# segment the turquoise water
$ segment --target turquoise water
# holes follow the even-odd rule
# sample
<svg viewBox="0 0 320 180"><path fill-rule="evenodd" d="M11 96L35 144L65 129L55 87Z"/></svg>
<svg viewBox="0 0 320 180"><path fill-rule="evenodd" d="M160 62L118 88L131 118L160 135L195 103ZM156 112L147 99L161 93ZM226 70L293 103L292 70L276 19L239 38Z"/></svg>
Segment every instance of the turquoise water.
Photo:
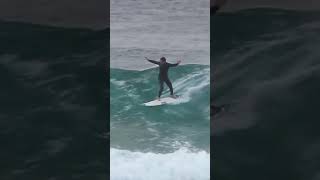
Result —
<svg viewBox="0 0 320 180"><path fill-rule="evenodd" d="M181 96L177 104L152 107L148 107L141 105L145 102L155 99L159 89L157 78L158 69L156 68L140 71L135 71L116 69L111 70L110 90L111 96L111 146L121 148L146 152L150 151L155 152L171 152L186 146L195 150L209 150L210 133L209 130L209 95L210 91L209 86L209 66L203 65L186 65L175 68L170 74L175 93ZM164 92L163 97L168 95L168 87Z"/></svg>
<svg viewBox="0 0 320 180"><path fill-rule="evenodd" d="M206 65L182 65L170 70L170 76L174 89L175 93L180 95L178 103L173 105L165 105L154 107L147 107L142 104L156 98L158 91L158 69L154 68L141 71L117 69L111 69L110 91L111 115L110 127L111 129L111 148L110 152L111 160L111 179L149 179L154 176L158 179L209 179L210 157L210 116L209 99L210 91L210 68ZM168 87L165 89L163 96L169 96ZM128 174L121 173L124 169ZM178 165L183 163L183 167Z"/></svg>

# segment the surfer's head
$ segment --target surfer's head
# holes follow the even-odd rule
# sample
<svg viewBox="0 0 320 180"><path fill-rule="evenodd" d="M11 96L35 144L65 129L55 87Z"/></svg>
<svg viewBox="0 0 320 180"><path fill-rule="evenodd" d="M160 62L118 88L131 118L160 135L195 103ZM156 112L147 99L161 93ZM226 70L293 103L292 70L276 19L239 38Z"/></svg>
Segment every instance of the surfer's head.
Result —
<svg viewBox="0 0 320 180"><path fill-rule="evenodd" d="M166 58L165 57L161 57L160 60L160 62L166 62Z"/></svg>

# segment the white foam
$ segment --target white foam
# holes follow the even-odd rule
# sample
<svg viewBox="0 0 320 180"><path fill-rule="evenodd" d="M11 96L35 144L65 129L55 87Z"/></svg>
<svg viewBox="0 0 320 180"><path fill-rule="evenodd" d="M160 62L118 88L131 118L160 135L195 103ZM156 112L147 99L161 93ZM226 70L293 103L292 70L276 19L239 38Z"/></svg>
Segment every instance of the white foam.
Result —
<svg viewBox="0 0 320 180"><path fill-rule="evenodd" d="M202 71L190 74L177 80L173 83L175 87L175 91L181 92L183 93L177 93L181 95L173 104L178 104L185 103L190 101L194 93L202 92L200 90L210 85L210 68L202 70Z"/></svg>
<svg viewBox="0 0 320 180"><path fill-rule="evenodd" d="M172 153L164 154L151 153L133 152L126 150L122 150L111 148L110 151L110 176L111 180L210 180L210 154L204 151L196 152L191 152L186 149L181 149Z"/></svg>
<svg viewBox="0 0 320 180"><path fill-rule="evenodd" d="M114 79L110 79L110 81L113 85L114 84L118 86L122 86L126 84L126 81L123 81Z"/></svg>

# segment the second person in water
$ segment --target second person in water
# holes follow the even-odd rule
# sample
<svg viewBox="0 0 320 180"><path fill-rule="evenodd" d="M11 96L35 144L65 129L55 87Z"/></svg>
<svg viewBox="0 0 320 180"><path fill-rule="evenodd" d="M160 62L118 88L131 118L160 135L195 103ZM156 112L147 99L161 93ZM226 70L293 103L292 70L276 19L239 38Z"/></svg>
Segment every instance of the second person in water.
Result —
<svg viewBox="0 0 320 180"><path fill-rule="evenodd" d="M145 58L150 62L159 65L159 74L158 78L159 82L160 89L159 87L158 99L160 99L163 90L163 86L165 82L166 83L170 90L170 93L171 97L176 98L176 97L173 92L173 89L172 84L168 76L168 70L170 67L174 67L180 64L181 60L177 61L178 62L174 64L168 63L166 62L166 58L161 56L160 61L158 61L152 60L146 57Z"/></svg>

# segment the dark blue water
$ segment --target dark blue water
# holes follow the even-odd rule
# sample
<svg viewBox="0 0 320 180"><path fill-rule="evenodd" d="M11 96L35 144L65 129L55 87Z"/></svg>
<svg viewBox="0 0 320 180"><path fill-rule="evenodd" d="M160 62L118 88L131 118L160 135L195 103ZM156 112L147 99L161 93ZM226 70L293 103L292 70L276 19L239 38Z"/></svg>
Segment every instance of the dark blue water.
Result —
<svg viewBox="0 0 320 180"><path fill-rule="evenodd" d="M255 9L229 13L221 13L211 19L212 38L211 51L211 69L212 101L215 105L228 104L226 110L212 117L211 130L212 142L211 140L213 176L217 179L295 179L319 179L318 169L320 162L319 147L320 143L319 122L320 117L318 111L320 104L320 55L319 51L320 41L319 35L320 29L319 12L305 12L271 9Z"/></svg>
<svg viewBox="0 0 320 180"><path fill-rule="evenodd" d="M106 65L108 58L108 38L109 30L95 31L83 29L67 29L19 23L0 22L0 80L2 84L0 90L0 134L1 150L0 157L1 161L0 178L5 180L20 179L105 179L109 178L108 169L108 128L109 124L107 120L108 114L106 84L105 80L107 76Z"/></svg>

